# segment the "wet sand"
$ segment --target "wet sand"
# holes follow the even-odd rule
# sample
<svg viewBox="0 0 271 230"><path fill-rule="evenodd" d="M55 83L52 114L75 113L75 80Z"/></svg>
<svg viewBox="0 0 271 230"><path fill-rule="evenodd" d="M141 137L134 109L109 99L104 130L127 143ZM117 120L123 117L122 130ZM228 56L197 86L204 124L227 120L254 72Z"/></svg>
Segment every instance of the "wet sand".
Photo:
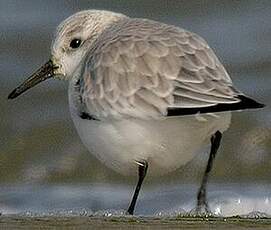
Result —
<svg viewBox="0 0 271 230"><path fill-rule="evenodd" d="M34 217L12 216L2 216L0 219L0 229L56 229L117 229L169 229L215 229L219 228L226 229L232 228L237 229L271 229L271 219L244 219L236 217L230 218L198 218L192 217L170 218L136 217L85 217L87 216L79 217Z"/></svg>

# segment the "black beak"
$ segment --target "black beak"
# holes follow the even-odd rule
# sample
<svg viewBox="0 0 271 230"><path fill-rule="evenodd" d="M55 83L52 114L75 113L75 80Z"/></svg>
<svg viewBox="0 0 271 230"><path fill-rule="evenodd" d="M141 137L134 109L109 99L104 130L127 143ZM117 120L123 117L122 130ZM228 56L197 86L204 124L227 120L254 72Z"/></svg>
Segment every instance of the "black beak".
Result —
<svg viewBox="0 0 271 230"><path fill-rule="evenodd" d="M29 89L33 87L39 83L48 79L54 76L54 70L58 68L59 67L54 66L52 60L50 60L47 62L41 67L33 74L20 85L16 88L8 95L8 99L13 99L17 97Z"/></svg>

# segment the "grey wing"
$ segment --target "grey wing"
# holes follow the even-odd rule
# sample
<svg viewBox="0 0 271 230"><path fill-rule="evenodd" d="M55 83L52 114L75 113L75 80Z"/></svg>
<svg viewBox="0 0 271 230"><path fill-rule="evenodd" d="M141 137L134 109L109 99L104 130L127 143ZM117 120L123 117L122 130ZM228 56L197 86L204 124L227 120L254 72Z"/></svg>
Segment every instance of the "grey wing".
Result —
<svg viewBox="0 0 271 230"><path fill-rule="evenodd" d="M208 108L220 104L231 104L241 102L237 96L241 93L234 89L230 78L224 68L208 45L202 38L195 34L174 27L174 29L165 29L160 32L152 33L146 33L146 36L120 36L113 42L109 42L96 49L86 65L85 71L83 75L82 99L89 113L98 117L108 116L131 117L141 117L143 118L167 116L169 111L176 110L203 108Z"/></svg>

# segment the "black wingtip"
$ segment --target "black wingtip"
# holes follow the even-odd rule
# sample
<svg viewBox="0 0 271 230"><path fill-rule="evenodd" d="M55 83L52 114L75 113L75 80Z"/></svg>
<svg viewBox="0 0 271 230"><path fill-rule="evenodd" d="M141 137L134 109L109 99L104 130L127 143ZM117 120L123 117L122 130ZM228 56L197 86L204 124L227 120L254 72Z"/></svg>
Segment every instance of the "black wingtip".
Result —
<svg viewBox="0 0 271 230"><path fill-rule="evenodd" d="M242 108L240 109L245 109L262 108L266 106L265 104L260 103L256 101L255 100L243 95L239 95L238 98L242 101L238 103Z"/></svg>
<svg viewBox="0 0 271 230"><path fill-rule="evenodd" d="M240 101L235 103L229 104L223 104L223 103L212 106L207 107L193 108L169 108L168 111L167 116L176 116L191 115L199 113L210 113L221 112L232 111L249 109L253 109L262 108L266 106L244 95L238 95L237 97Z"/></svg>

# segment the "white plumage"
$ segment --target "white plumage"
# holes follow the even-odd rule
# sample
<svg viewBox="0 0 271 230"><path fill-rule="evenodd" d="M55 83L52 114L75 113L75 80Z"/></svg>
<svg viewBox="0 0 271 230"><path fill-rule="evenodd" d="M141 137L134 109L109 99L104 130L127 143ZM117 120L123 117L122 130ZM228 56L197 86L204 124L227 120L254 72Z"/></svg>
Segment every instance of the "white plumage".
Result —
<svg viewBox="0 0 271 230"><path fill-rule="evenodd" d="M199 36L186 30L173 26L145 19L133 19L121 14L105 11L90 10L77 13L64 21L58 28L52 47L52 56L50 60L18 87L10 93L9 98L13 99L40 82L52 77L69 80L69 102L72 118L83 142L88 149L93 154L107 166L125 175L138 174L138 182L131 202L127 211L128 214L133 214L138 195L143 181L147 173L153 175L161 175L176 169L188 162L207 145L211 142L211 149L206 169L197 196L197 211L209 212L206 196L206 186L213 162L221 141L222 133L228 128L231 118L231 111L253 108L260 108L264 106L246 96L234 88L232 81L223 66L205 41Z"/></svg>
<svg viewBox="0 0 271 230"><path fill-rule="evenodd" d="M192 159L205 145L209 144L210 137L218 130L222 132L228 128L231 116L229 112L221 113L217 116L207 115L196 115L181 117L167 117L168 108L196 108L213 106L222 103L237 103L241 101L236 96L241 93L233 88L232 82L224 68L206 42L198 35L176 27L145 19L134 19L117 15L118 19L103 26L98 37L91 45L90 52L86 53L82 68L71 78L69 90L69 99L72 117L78 132L83 142L89 150L93 154L109 167L123 174L137 174L135 162L144 160L149 163L149 173L153 175L163 174L178 168ZM69 23L62 26L61 30L65 36L69 31L68 27L73 20L79 20L73 16L68 19ZM79 115L80 111L89 114L97 120L82 119ZM86 15L92 13L86 11Z"/></svg>
<svg viewBox="0 0 271 230"><path fill-rule="evenodd" d="M176 117L162 118L158 120L133 118L99 121L81 119L73 108L71 103L71 112L73 120L81 139L90 152L95 155L98 159L108 167L124 175L137 175L137 166L136 161L146 160L149 165L148 175L152 176L156 176L170 172L184 165L191 160L196 154L201 152L205 146L209 145L210 138L218 129L222 132L226 130L230 123L231 113L221 113L217 116L207 115Z"/></svg>

